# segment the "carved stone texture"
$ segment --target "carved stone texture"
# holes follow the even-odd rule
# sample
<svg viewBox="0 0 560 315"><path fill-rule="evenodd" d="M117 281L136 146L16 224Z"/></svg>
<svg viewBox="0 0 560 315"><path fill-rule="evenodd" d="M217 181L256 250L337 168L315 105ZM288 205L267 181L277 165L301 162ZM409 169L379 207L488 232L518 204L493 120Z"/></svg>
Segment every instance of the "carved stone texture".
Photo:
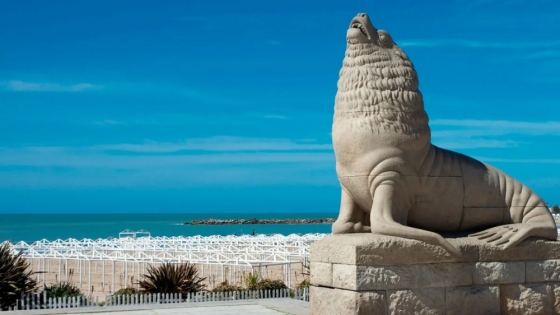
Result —
<svg viewBox="0 0 560 315"><path fill-rule="evenodd" d="M400 290L388 291L387 294L389 309L388 314L395 315L406 315L410 314L429 315L445 315L445 288L432 288L430 289L418 289Z"/></svg>
<svg viewBox="0 0 560 315"><path fill-rule="evenodd" d="M490 315L500 315L500 305L499 286L468 286L466 287L458 287L446 288L446 314L463 315L481 314Z"/></svg>
<svg viewBox="0 0 560 315"><path fill-rule="evenodd" d="M382 235L402 237L439 245L455 256L461 256L462 252L439 234L490 228L472 236L503 249L511 248L530 236L557 240L557 231L555 223L545 203L528 187L497 169L467 156L431 145L431 133L416 71L408 57L386 31L376 29L366 14L361 13L351 20L346 37L347 46L336 93L332 134L337 173L342 189L339 217L333 225L333 234L368 232ZM437 258L446 257L440 253ZM382 258L367 257L374 260Z"/></svg>
<svg viewBox="0 0 560 315"><path fill-rule="evenodd" d="M552 285L540 283L542 284L520 284L502 285L500 290L501 300L501 305L502 313L513 315L546 315L553 314L553 294Z"/></svg>
<svg viewBox="0 0 560 315"><path fill-rule="evenodd" d="M442 263L439 264L405 265L383 266L358 266L334 264L332 269L333 275L333 279L332 284L334 287L357 291L392 289L421 288L459 286L472 285L472 264L464 263Z"/></svg>
<svg viewBox="0 0 560 315"><path fill-rule="evenodd" d="M491 245L476 239L467 237L447 240L462 251L464 257L470 257L468 261L449 261L450 256L439 247L404 238L373 235L369 234L334 235L323 238L311 245L310 264L312 292L310 297L312 314L359 314L374 309L383 314L560 314L560 259L531 259L533 257L557 253L560 243L529 238L513 249L494 253ZM328 258L328 249L334 252L338 249L349 256L337 255ZM499 257L504 261L481 261L474 258L484 258ZM370 256L362 261L361 256ZM537 247L537 251L528 250Z"/></svg>
<svg viewBox="0 0 560 315"><path fill-rule="evenodd" d="M497 284L520 283L525 283L525 261L520 262L480 262L475 264L473 276L473 284Z"/></svg>
<svg viewBox="0 0 560 315"><path fill-rule="evenodd" d="M351 314L360 315L387 314L386 305L386 295L385 291L377 292L358 292L336 289L326 288L310 286L310 301L311 315L346 315Z"/></svg>

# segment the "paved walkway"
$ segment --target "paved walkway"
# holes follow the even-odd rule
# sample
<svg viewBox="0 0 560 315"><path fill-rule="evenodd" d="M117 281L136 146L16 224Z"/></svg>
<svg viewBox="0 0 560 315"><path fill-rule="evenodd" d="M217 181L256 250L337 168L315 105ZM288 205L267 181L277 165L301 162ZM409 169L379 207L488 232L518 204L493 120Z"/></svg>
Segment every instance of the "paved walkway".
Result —
<svg viewBox="0 0 560 315"><path fill-rule="evenodd" d="M114 315L118 314L129 315L152 315L156 314L175 315L257 315L282 315L286 314L297 315L310 315L309 304L310 303L288 298L276 299L244 300L221 302L210 302L158 305L110 307L106 308L60 309L46 310L40 310L20 311L13 313L20 315L58 314L75 315L93 314L106 315Z"/></svg>

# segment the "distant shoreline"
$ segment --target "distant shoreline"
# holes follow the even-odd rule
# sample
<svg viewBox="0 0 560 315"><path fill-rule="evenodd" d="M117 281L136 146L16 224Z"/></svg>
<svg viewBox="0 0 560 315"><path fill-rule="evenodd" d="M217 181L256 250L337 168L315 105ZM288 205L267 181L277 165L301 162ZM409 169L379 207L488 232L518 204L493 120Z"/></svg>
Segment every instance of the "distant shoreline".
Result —
<svg viewBox="0 0 560 315"><path fill-rule="evenodd" d="M255 219L257 218L249 219L211 219L186 221L182 224L187 225L241 225L254 224L252 225L261 224L331 224L335 222L335 219L331 218L320 218L298 219Z"/></svg>

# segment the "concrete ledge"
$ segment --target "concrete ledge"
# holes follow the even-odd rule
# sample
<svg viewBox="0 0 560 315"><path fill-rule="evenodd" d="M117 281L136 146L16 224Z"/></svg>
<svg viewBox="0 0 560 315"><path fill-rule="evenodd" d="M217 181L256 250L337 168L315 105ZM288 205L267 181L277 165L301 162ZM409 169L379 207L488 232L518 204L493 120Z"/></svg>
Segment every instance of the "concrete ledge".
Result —
<svg viewBox="0 0 560 315"><path fill-rule="evenodd" d="M533 239L525 241L520 247L505 251L471 238L448 239L464 253L464 257L457 259L452 258L441 248L437 246L400 238L362 234L347 235L331 235L311 245L311 281L310 298L312 314L527 314L560 314L560 260L557 256L560 251L560 242Z"/></svg>
<svg viewBox="0 0 560 315"><path fill-rule="evenodd" d="M477 239L468 237L454 238L446 238L450 243L461 250L463 255L460 259L453 257L440 246L434 245L419 241L393 237L376 235L369 233L358 233L354 234L330 235L317 242L312 243L310 247L310 260L314 262L335 263L353 265L394 265L440 263L445 262L485 262L508 261L526 261L556 259L560 259L560 247L558 242L534 238L526 240L517 246L505 251ZM401 254L406 251L406 255Z"/></svg>
<svg viewBox="0 0 560 315"><path fill-rule="evenodd" d="M560 259L560 242L535 238L531 238L524 241L516 246L505 251L499 248L485 244L479 247L479 261L524 261L543 260Z"/></svg>
<svg viewBox="0 0 560 315"><path fill-rule="evenodd" d="M318 262L354 265L390 265L436 263L445 262L473 262L478 261L478 255L477 248L482 242L472 238L466 238L448 239L452 244L461 250L463 257L459 260L451 255L441 247L423 242L401 238L375 235L370 233L330 235L317 242L312 243L310 247L310 258L312 262ZM401 255L404 251L408 255Z"/></svg>

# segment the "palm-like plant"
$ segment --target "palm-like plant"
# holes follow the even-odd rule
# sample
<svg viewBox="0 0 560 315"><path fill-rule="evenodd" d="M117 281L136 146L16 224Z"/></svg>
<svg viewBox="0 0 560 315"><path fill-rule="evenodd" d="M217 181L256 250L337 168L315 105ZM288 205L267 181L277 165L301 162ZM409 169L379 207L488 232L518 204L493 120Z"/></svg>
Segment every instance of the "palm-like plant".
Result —
<svg viewBox="0 0 560 315"><path fill-rule="evenodd" d="M245 285L248 290L257 290L259 282L262 280L259 274L257 273L249 273L244 276L243 281Z"/></svg>
<svg viewBox="0 0 560 315"><path fill-rule="evenodd" d="M22 252L15 254L12 253L11 247L9 242L4 242L0 247L0 310L6 310L15 305L16 300L20 298L21 293L26 293L35 291L37 288L37 283L32 277L33 275L39 273L31 271L29 262L22 257Z"/></svg>
<svg viewBox="0 0 560 315"><path fill-rule="evenodd" d="M206 278L199 277L199 272L195 265L189 263L175 264L167 262L155 267L149 264L147 273L139 284L144 293L180 293L185 294L203 291L206 285L202 283Z"/></svg>

